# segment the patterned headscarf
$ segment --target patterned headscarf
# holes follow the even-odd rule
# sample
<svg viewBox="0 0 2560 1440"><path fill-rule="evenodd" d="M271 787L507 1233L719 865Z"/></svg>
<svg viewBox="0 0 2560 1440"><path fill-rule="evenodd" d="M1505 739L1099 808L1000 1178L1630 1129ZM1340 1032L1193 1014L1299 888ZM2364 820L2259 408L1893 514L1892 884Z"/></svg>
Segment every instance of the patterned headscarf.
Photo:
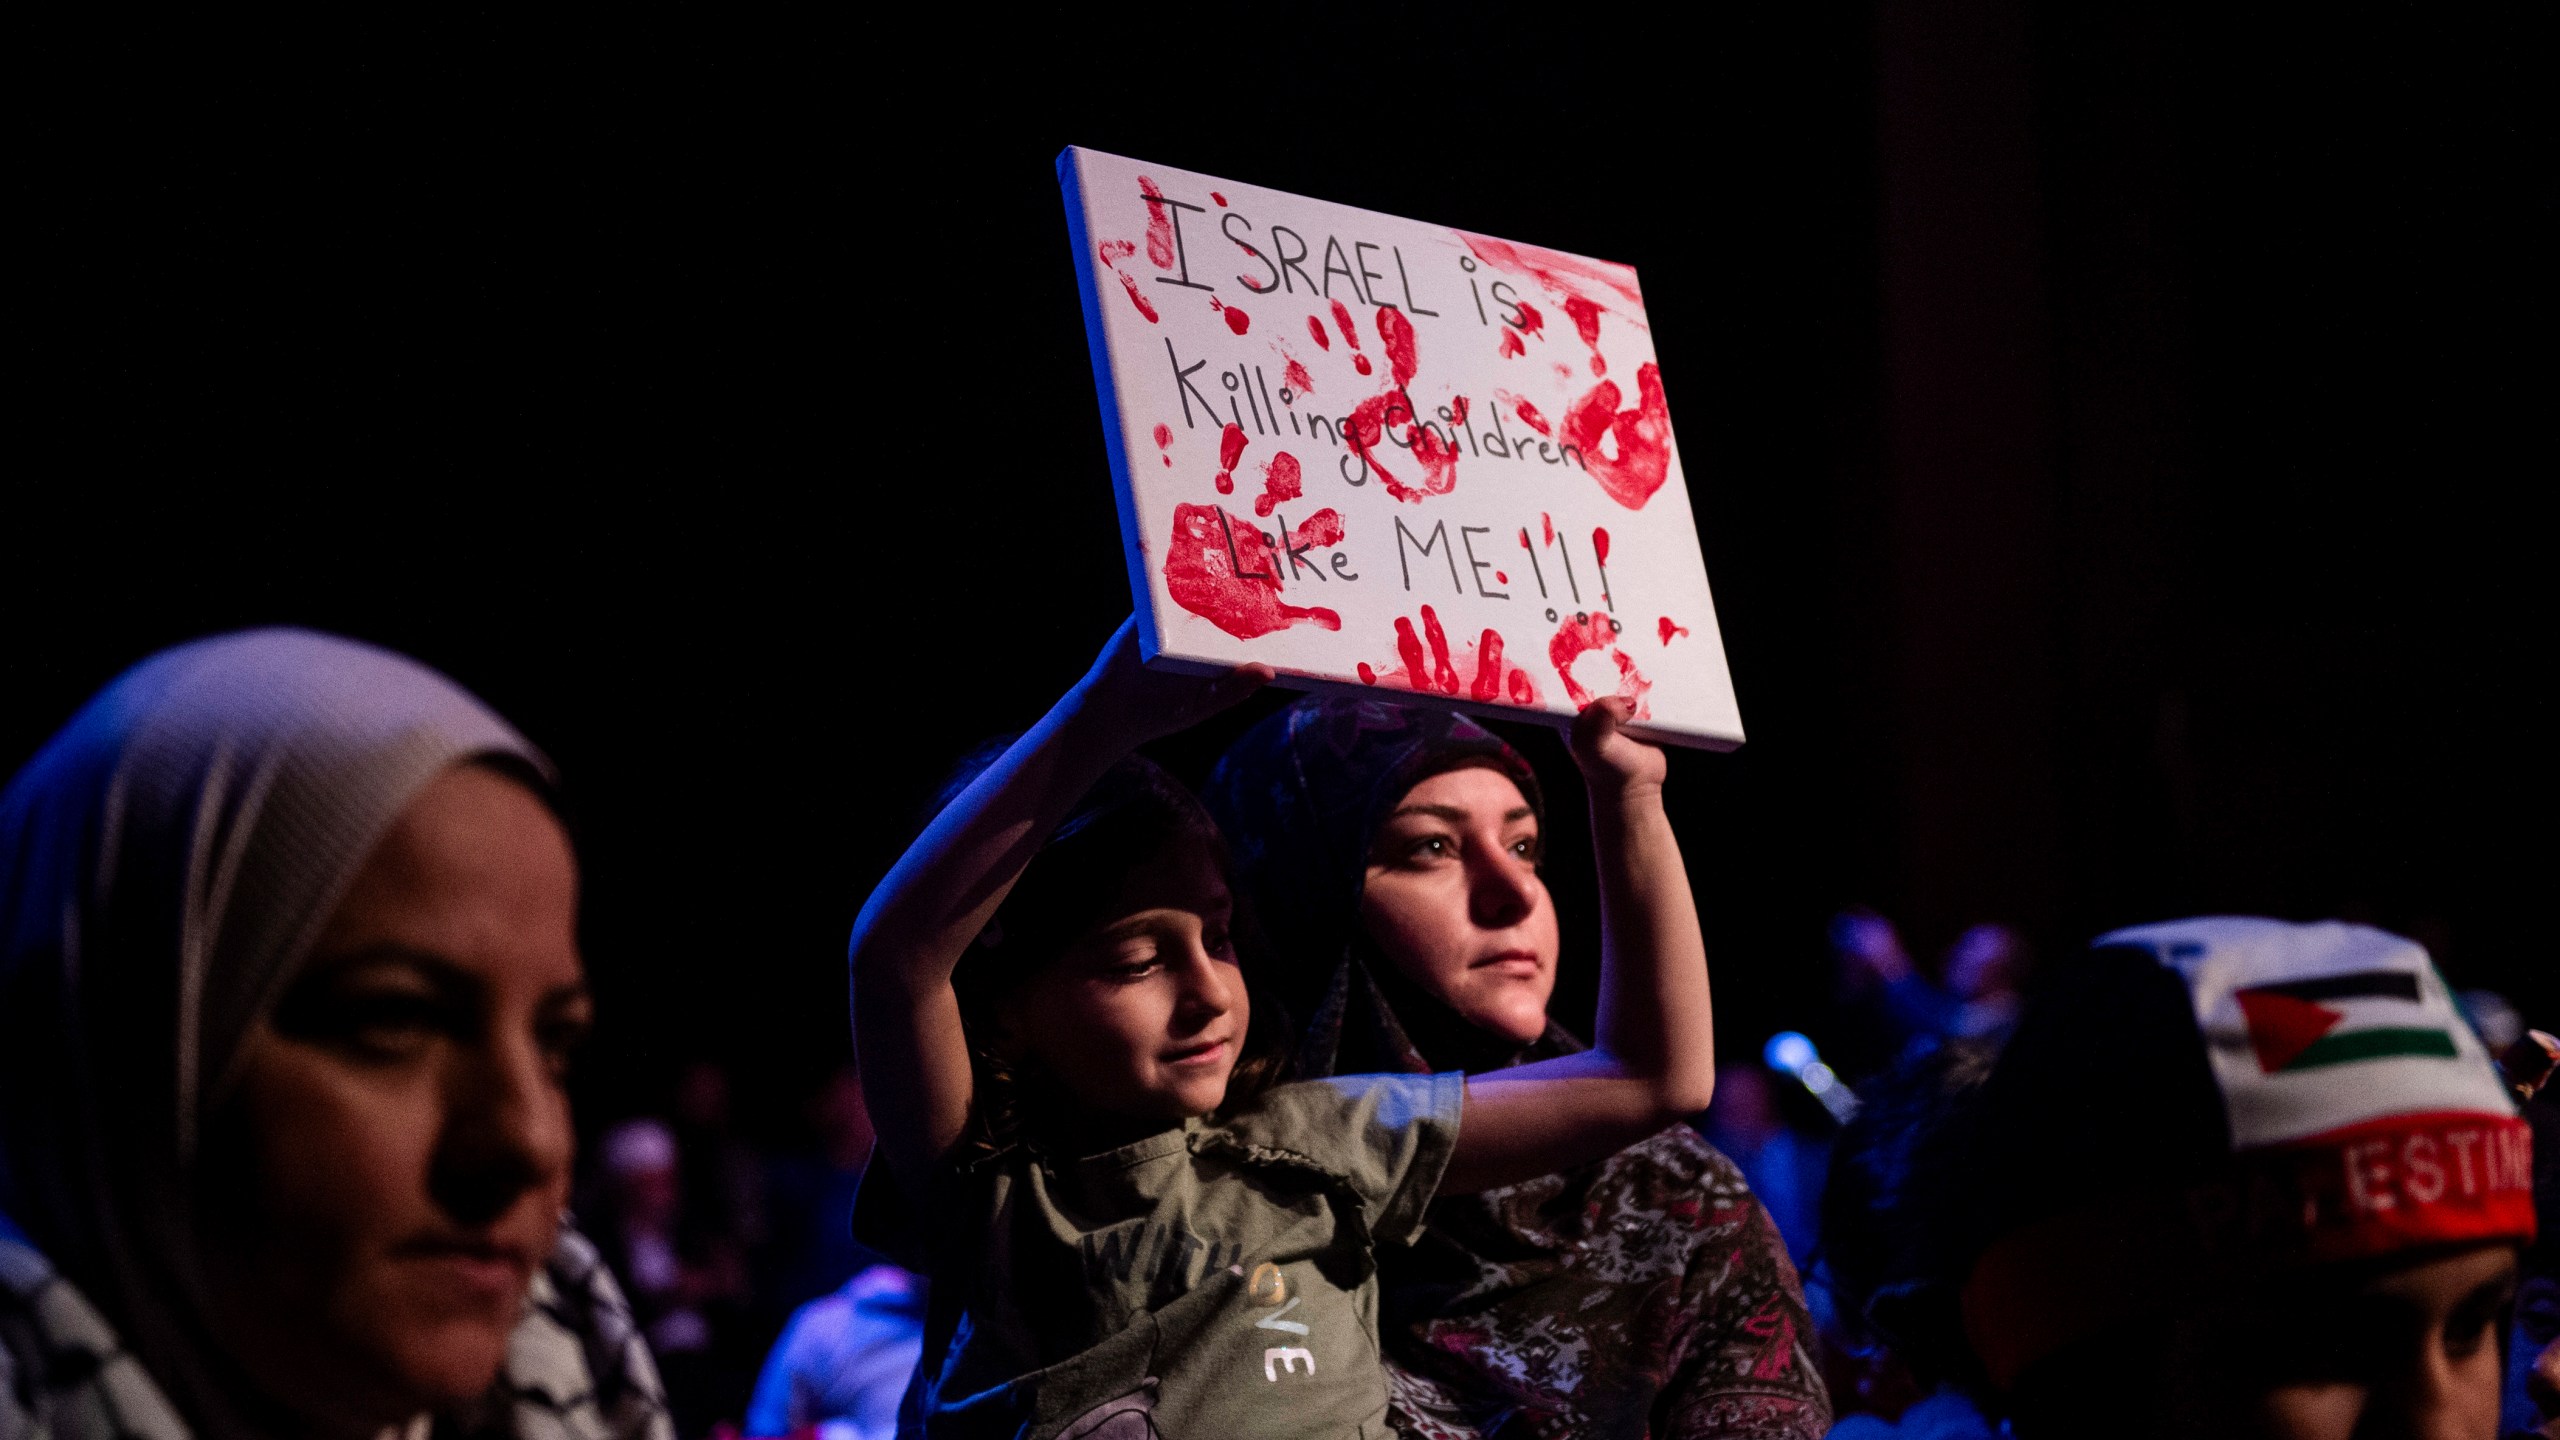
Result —
<svg viewBox="0 0 2560 1440"><path fill-rule="evenodd" d="M354 876L389 826L434 776L461 761L495 762L549 798L551 766L520 734L453 682L404 657L343 639L281 628L216 637L163 652L134 667L93 699L0 793L0 1207L100 1315L200 1434L244 1433L210 1322L189 1199L205 1122L234 1082L245 1039L292 979ZM44 1270L22 1256L10 1278L27 1295Z"/></svg>
<svg viewBox="0 0 2560 1440"><path fill-rule="evenodd" d="M1297 1050L1297 1073L1308 1078L1333 1074L1499 1068L1518 1059L1378 958L1358 926L1369 851L1381 823L1414 786L1436 774L1468 767L1491 768L1513 780L1543 822L1543 799L1533 770L1511 746L1463 714L1363 700L1308 697L1258 724L1230 748L1211 775L1201 797L1228 836L1239 878L1284 969L1279 988L1292 1013L1308 1017ZM1560 1053L1580 1047L1553 1025L1539 1052Z"/></svg>

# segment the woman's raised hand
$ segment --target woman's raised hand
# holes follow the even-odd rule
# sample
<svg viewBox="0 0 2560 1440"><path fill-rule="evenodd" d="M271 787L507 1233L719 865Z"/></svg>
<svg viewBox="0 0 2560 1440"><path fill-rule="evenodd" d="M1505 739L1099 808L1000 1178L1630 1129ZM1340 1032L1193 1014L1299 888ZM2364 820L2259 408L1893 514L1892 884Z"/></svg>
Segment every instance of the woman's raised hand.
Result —
<svg viewBox="0 0 2560 1440"><path fill-rule="evenodd" d="M1595 798L1616 798L1649 790L1658 790L1667 775L1667 758L1660 748L1626 735L1620 727L1634 717L1633 701L1611 695L1591 701L1576 718L1571 731L1571 752Z"/></svg>
<svg viewBox="0 0 2560 1440"><path fill-rule="evenodd" d="M1148 670L1141 665L1134 616L1122 622L1071 695L1086 719L1126 749L1182 731L1238 703L1275 678L1271 666L1252 662L1218 675L1194 676Z"/></svg>

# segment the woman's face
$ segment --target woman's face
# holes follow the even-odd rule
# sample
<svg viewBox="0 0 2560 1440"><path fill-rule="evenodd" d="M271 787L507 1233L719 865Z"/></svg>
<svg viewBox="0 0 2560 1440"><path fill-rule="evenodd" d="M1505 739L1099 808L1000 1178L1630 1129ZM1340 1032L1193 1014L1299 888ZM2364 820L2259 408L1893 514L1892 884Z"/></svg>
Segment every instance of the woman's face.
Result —
<svg viewBox="0 0 2560 1440"><path fill-rule="evenodd" d="M550 1250L567 1196L573 1140L562 1072L590 1019L575 937L576 872L565 834L547 807L518 783L468 764L446 771L402 814L364 865L295 982L245 1044L238 1081L209 1122L202 1210L216 1325L255 1384L323 1432L364 1433L427 1408L478 1398L495 1378L534 1271Z"/></svg>
<svg viewBox="0 0 2560 1440"><path fill-rule="evenodd" d="M1548 892L1539 873L1540 839L1536 815L1512 779L1491 768L1468 767L1435 774L1410 789L1380 826L1369 856L1361 905L1362 927L1393 965L1476 1027L1523 1046L1544 1033L1559 947L1557 925Z"/></svg>

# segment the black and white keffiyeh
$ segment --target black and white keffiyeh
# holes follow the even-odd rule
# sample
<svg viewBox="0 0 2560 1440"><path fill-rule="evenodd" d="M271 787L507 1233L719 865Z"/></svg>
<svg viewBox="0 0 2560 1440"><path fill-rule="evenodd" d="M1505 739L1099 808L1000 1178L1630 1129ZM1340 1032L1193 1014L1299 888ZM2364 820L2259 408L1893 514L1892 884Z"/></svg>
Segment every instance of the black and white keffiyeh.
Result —
<svg viewBox="0 0 2560 1440"><path fill-rule="evenodd" d="M422 1416L401 1434L403 1440L674 1440L654 1362L608 1269L585 1237L564 1229L545 1268L536 1274L497 1384L477 1416ZM38 1253L22 1244L0 1238L0 1440L192 1440L194 1432L105 1318Z"/></svg>

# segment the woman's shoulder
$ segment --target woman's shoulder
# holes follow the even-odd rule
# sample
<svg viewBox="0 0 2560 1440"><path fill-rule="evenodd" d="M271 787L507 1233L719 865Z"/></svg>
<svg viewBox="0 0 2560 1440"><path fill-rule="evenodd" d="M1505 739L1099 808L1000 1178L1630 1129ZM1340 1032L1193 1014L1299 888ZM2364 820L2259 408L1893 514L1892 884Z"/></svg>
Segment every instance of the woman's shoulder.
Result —
<svg viewBox="0 0 2560 1440"><path fill-rule="evenodd" d="M1553 1251L1579 1247L1597 1235L1641 1232L1659 1253L1707 1248L1745 1249L1774 1240L1774 1229L1761 1220L1761 1209L1738 1166L1690 1126L1675 1125L1599 1160L1515 1185L1443 1199L1433 1207L1434 1224L1485 1243L1488 1223L1518 1242Z"/></svg>
<svg viewBox="0 0 2560 1440"><path fill-rule="evenodd" d="M1633 1174L1650 1174L1707 1194L1719 1196L1747 1195L1749 1186L1739 1166L1693 1127L1685 1123L1671 1126L1597 1163L1594 1168Z"/></svg>

